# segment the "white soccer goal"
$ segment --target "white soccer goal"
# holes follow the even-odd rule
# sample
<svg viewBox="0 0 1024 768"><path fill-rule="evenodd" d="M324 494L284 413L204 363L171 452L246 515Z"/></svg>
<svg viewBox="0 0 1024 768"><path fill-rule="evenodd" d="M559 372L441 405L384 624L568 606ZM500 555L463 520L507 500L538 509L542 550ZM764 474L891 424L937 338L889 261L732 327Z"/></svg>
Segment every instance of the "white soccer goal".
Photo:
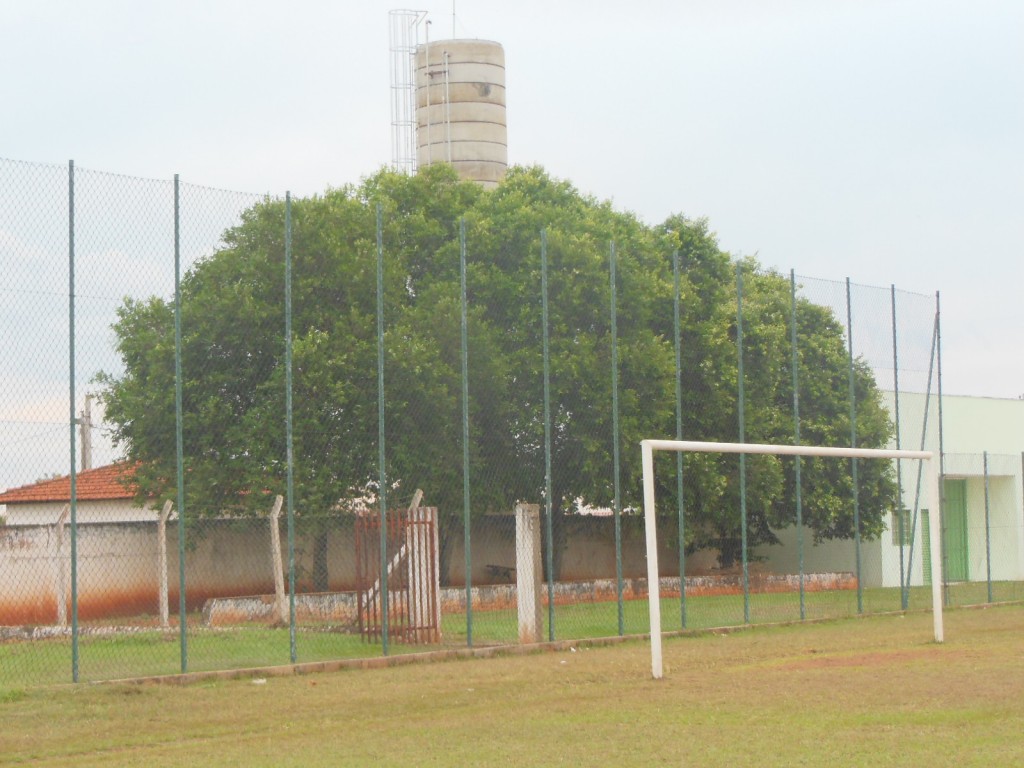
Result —
<svg viewBox="0 0 1024 768"><path fill-rule="evenodd" d="M940 492L938 472L932 451L874 449L687 441L648 439L641 442L649 600L652 670L654 679L663 678L660 593L655 506L654 451L744 454L769 454L773 455L876 459L916 459L929 461L929 489L932 509L940 510ZM934 634L935 641L941 643L943 638L941 550L939 524L929 526Z"/></svg>

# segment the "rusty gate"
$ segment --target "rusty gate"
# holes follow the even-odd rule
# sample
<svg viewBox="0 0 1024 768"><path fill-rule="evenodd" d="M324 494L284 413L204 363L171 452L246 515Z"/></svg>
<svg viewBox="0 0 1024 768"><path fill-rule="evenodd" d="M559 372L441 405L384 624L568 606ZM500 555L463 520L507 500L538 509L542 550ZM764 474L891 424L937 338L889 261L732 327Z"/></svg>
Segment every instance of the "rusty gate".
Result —
<svg viewBox="0 0 1024 768"><path fill-rule="evenodd" d="M381 642L383 633L385 605L389 640L414 645L440 642L440 621L437 508L415 506L388 511L384 526L382 559L382 526L380 513L363 513L356 518L355 535L359 629L365 642Z"/></svg>

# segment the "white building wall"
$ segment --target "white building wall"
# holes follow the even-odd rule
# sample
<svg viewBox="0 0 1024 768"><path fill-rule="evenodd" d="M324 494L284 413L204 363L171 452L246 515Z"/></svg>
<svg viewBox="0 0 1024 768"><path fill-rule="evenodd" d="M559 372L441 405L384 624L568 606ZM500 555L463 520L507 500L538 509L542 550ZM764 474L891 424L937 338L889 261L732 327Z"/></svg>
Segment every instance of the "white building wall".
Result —
<svg viewBox="0 0 1024 768"><path fill-rule="evenodd" d="M988 452L989 498L989 542L993 580L1018 580L1024 578L1024 523L1022 491L1022 458L1024 450L1024 400L944 395L942 401L944 467L946 479L965 479L967 490L968 570L970 581L985 580L987 576L984 454ZM900 393L901 448L938 451L938 399L917 393ZM882 582L885 586L899 586L899 549L890 533L877 543L885 564ZM904 506L913 511L917 494L917 462L904 462L902 466ZM919 556L922 550L920 524L915 542L911 585L921 585L923 581ZM929 508L926 476L917 505L920 510ZM895 413L894 393L884 392L883 398L890 413Z"/></svg>
<svg viewBox="0 0 1024 768"><path fill-rule="evenodd" d="M98 501L79 501L76 506L76 518L79 523L149 522L156 519L158 511L148 507L137 507L130 498ZM6 505L6 511L2 513L7 525L52 525L57 521L68 502L39 502Z"/></svg>
<svg viewBox="0 0 1024 768"><path fill-rule="evenodd" d="M988 554L991 554L991 576L993 580L1013 580L1021 578L1019 536L1020 525L1013 488L1015 477L989 477L989 519L986 533L985 512L985 486L983 478L971 478L967 480L969 526L968 553L971 581L986 580Z"/></svg>
<svg viewBox="0 0 1024 768"><path fill-rule="evenodd" d="M1024 479L1021 474L1024 454L1024 400L1015 400L945 395L942 402L946 478L967 480L968 563L970 580L984 581L987 573L983 453L988 452L989 500L988 542L993 580L1024 580ZM923 463L919 490L917 461L905 461L900 464L903 502L913 522L917 510L912 542L902 547L903 570L910 573L910 586L923 586L924 534L921 511L930 509L928 466ZM900 448L938 451L938 398L916 393L900 393ZM887 516L888 529L877 540L861 542L862 583L867 587L899 587L901 583L901 547L892 530L897 521L892 514ZM805 532L804 572L855 570L855 546L853 541L836 541L813 545L811 531ZM757 549L754 555L766 558L769 569L782 573L797 573L799 562L796 528L776 532L781 544ZM883 401L890 413L895 413L895 398L892 392L883 392ZM895 438L889 447L896 447Z"/></svg>
<svg viewBox="0 0 1024 768"><path fill-rule="evenodd" d="M969 453L1011 454L1019 457L1024 448L1024 400L943 395L943 422L945 447L948 452ZM906 399L917 396L901 394L901 406Z"/></svg>

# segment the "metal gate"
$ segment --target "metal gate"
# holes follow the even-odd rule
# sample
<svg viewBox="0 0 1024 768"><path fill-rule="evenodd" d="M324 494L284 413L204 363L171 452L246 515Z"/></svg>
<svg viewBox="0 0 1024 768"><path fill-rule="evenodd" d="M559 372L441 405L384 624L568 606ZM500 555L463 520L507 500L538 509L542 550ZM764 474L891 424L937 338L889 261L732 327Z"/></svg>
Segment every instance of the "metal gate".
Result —
<svg viewBox="0 0 1024 768"><path fill-rule="evenodd" d="M412 644L427 644L440 642L440 622L437 509L433 507L421 507L415 502L409 509L394 510L387 512L383 534L380 513L363 513L356 518L355 535L359 629L365 642L381 642L383 635L385 605L389 641Z"/></svg>

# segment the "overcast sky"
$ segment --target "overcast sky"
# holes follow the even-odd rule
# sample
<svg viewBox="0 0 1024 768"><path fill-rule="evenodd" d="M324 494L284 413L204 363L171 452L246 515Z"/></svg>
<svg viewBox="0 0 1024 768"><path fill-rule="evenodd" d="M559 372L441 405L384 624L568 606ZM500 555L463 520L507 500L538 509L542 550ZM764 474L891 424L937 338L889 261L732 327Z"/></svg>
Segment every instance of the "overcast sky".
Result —
<svg viewBox="0 0 1024 768"><path fill-rule="evenodd" d="M1024 393L1024 302L1024 2L1017 0L679 0L664 2L456 0L454 36L498 40L506 48L509 161L546 166L548 171L655 224L674 212L708 219L723 248L788 272L942 295L945 392L1016 397ZM219 188L304 195L357 180L391 161L387 12L398 4L373 0L227 1L0 0L0 156L158 178L172 177ZM431 12L431 40L453 36L452 3L419 6Z"/></svg>

